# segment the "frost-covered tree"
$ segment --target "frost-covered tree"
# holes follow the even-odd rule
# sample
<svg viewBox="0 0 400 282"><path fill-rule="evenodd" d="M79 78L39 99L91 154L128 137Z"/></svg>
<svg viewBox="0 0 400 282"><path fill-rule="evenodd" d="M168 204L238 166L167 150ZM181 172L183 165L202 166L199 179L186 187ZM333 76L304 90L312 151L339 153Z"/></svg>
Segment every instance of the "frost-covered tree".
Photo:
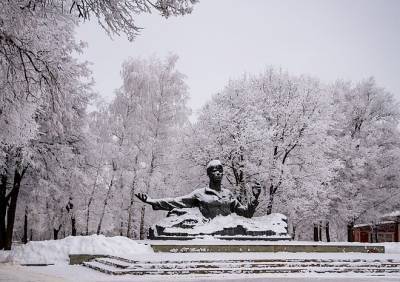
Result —
<svg viewBox="0 0 400 282"><path fill-rule="evenodd" d="M1 43L0 60L0 82L2 86L2 91L0 95L0 121L2 128L0 147L1 151L0 164L1 183L0 194L1 207L0 214L0 247L10 248L15 218L18 197L22 182L28 170L47 171L44 159L48 156L57 162L66 155L68 151L73 152L81 137L79 128L84 117L86 105L90 97L90 85L87 78L89 74L85 64L78 63L73 57L73 53L81 51L82 45L74 41L73 34L75 22L68 18L56 18L53 14L43 18L36 10L30 12L20 8L16 3L2 2L0 11L2 22L0 39ZM52 25L51 29L47 28Z"/></svg>
<svg viewBox="0 0 400 282"><path fill-rule="evenodd" d="M323 117L326 112L325 96L322 86L314 79L307 77L294 77L284 73L276 73L270 69L257 80L255 87L260 91L261 118L263 122L263 133L264 147L261 152L260 159L265 169L267 180L267 186L268 202L266 208L267 214L273 211L275 196L285 199L285 193L300 184L304 190L314 189L321 191L325 189L323 183L330 179L330 162L325 155L325 150L329 145L329 141L326 137L326 132L330 121Z"/></svg>
<svg viewBox="0 0 400 282"><path fill-rule="evenodd" d="M99 23L110 35L123 33L127 35L129 40L133 40L142 28L137 25L135 21L135 17L140 14L145 13L159 12L161 16L166 18L173 16L185 15L191 13L193 9L193 5L199 0L159 0L155 1L145 0L115 0L111 1L97 0L54 0L50 1L38 0L19 0L7 4L21 10L25 13L37 13L47 16L53 14L86 20L95 17Z"/></svg>
<svg viewBox="0 0 400 282"><path fill-rule="evenodd" d="M145 238L145 207L136 203L135 193L142 191L150 192L155 196L166 196L173 188L177 186L176 179L171 179L176 169L178 159L174 149L182 125L188 122L189 111L186 107L187 95L187 87L184 81L184 76L175 69L177 56L169 56L164 61L156 58L146 59L129 59L123 65L122 71L123 85L116 91L116 95L112 102L102 110L91 114L92 123L90 127L91 134L99 141L94 141L96 149L103 152L99 154L98 163L94 165L100 179L111 179L108 186L98 182L92 188L98 187L95 193L91 193L91 203L104 212L96 216L112 223L106 228L111 232L132 237ZM108 164L113 164L112 175L110 169L102 168L101 163ZM104 190L109 192L101 194Z"/></svg>
<svg viewBox="0 0 400 282"><path fill-rule="evenodd" d="M331 177L331 162L326 158L325 149L329 142L326 133L329 123L323 116L325 109L325 95L317 81L306 77L294 77L271 69L258 76L245 77L236 81L231 81L222 93L215 95L212 101L204 106L191 134L187 141L187 159L200 166L204 165L209 159L219 158L225 163L227 183L243 201L247 201L252 182L261 182L265 188L259 212L270 214L275 209L289 214L292 210L291 202L296 200L297 210L303 210L312 205L320 207L318 215L322 217L323 208L326 204L311 195L326 193L326 183ZM306 213L292 213L293 223L305 217ZM319 196L320 200L325 197Z"/></svg>
<svg viewBox="0 0 400 282"><path fill-rule="evenodd" d="M361 218L368 221L374 221L399 199L399 170L398 166L400 149L398 125L399 119L398 105L390 94L383 89L377 86L373 78L354 85L350 83L338 82L332 88L333 125L330 133L336 140L336 145L331 155L342 163L336 172L336 176L332 184L335 188L335 192L331 196L331 207L330 211L332 220L349 224L348 240L351 240L351 228L355 221Z"/></svg>
<svg viewBox="0 0 400 282"><path fill-rule="evenodd" d="M154 11L159 12L161 16L167 18L171 16L185 15L191 13L193 9L193 5L199 0L159 0L155 1L147 0L121 0L107 1L97 0L93 1L85 0L69 0L66 6L70 6L70 12L73 11L75 15L84 19L89 19L92 14L98 19L100 25L110 34L116 34L125 33L130 41L135 38L142 28L137 25L135 21L136 16L143 13L151 13ZM54 1L59 5L65 6L65 1Z"/></svg>
<svg viewBox="0 0 400 282"><path fill-rule="evenodd" d="M85 20L92 16L97 18L100 25L110 34L126 34L131 41L140 29L134 21L136 14L158 11L164 17L187 14L191 12L195 0L153 1L132 0L128 1L113 1L59 0L53 1L31 0L19 0L15 1L1 1L0 6L0 83L2 90L0 97L0 124L2 128L0 137L0 248L10 248L18 196L22 180L30 167L42 173L47 170L47 163L66 170L71 163L70 158L78 151L80 136L74 130L84 115L84 110L87 100L88 85L81 80L89 75L85 65L78 64L72 57L73 52L80 52L83 45L76 43L73 37L73 29L81 20ZM74 197L68 195L67 202L71 223L75 222L74 206L71 202ZM54 173L49 177L80 177L82 171L68 176L64 173ZM50 183L60 185L64 181L43 177Z"/></svg>
<svg viewBox="0 0 400 282"><path fill-rule="evenodd" d="M126 61L123 65L122 75L123 79L123 86L118 90L116 101L124 105L125 110L119 112L123 114L131 111L124 120L121 116L121 122L128 122L134 119L134 127L125 132L128 138L127 142L133 143L136 150L136 162L142 166L143 170L141 179L143 190L147 192L156 189L161 191L170 186L173 182L168 175L168 171L174 170L173 152L172 148L181 126L186 123L189 112L186 106L187 98L187 87L184 81L184 76L174 68L178 57L170 56L163 61L155 58L147 60L133 59ZM141 208L140 227L140 237L144 238L145 205ZM124 137L120 135L116 137L120 140ZM130 195L134 196L132 190ZM134 175L138 174L137 170Z"/></svg>
<svg viewBox="0 0 400 282"><path fill-rule="evenodd" d="M251 176L256 174L248 169L250 155L260 143L259 136L257 135L258 125L255 121L257 120L258 114L250 105L254 97L253 93L247 88L248 82L246 78L239 81L231 81L222 94L215 95L212 100L203 107L196 123L187 133L188 137L185 143L185 158L194 165L198 167L199 174L204 174L204 168L209 161L213 159L220 159L224 162L226 179L233 188L236 194L245 201L247 197L247 184L252 181L256 181L258 179Z"/></svg>

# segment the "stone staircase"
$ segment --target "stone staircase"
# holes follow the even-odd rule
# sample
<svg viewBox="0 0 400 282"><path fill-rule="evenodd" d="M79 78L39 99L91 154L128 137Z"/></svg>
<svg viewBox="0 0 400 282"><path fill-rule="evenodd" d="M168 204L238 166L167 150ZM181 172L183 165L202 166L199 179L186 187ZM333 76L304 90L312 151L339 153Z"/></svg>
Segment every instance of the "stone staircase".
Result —
<svg viewBox="0 0 400 282"><path fill-rule="evenodd" d="M330 259L265 259L227 260L197 260L175 261L171 260L159 261L135 261L117 257L106 256L91 259L82 263L83 266L108 274L117 275L187 275L224 274L256 274L279 273L361 273L368 276L376 275L383 276L389 275L391 276L395 275L400 277L400 260L386 259L377 260L355 259L350 260Z"/></svg>

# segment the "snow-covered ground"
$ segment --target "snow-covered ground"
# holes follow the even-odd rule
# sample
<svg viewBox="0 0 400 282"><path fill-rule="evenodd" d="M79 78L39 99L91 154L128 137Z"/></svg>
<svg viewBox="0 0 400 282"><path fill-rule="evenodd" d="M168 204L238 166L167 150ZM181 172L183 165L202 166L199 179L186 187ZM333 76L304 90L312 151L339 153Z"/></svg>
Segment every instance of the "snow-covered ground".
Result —
<svg viewBox="0 0 400 282"><path fill-rule="evenodd" d="M96 254L111 255L129 259L164 260L178 259L185 260L208 259L215 259L215 254L205 253L182 253L178 254L170 253L154 253L149 244L182 244L199 245L222 244L249 244L253 245L270 244L305 245L368 245L357 243L339 242L325 243L293 241L273 241L269 242L251 241L226 241L209 238L186 241L142 241L138 242L121 236L110 237L106 237L102 235L93 235L89 236L83 236L69 237L59 240L37 241L32 241L25 245L16 246L13 250L8 252L0 251L0 262L16 264L69 264L69 254ZM383 243L379 244L367 244L370 245L385 245L385 254L341 253L235 253L235 259L268 258L275 258L279 259L292 258L331 258L345 259L362 258L371 258L372 255L378 259L390 258L391 259L400 259L400 243ZM232 258L232 254L228 253L218 253L218 259L227 259Z"/></svg>
<svg viewBox="0 0 400 282"><path fill-rule="evenodd" d="M238 282L282 282L286 281L291 282L349 282L389 282L400 281L400 277L381 277L377 276L367 277L357 274L331 274L327 275L307 274L274 274L242 275L232 274L228 275L200 276L153 276L149 277L125 276L112 276L79 266L62 265L58 265L42 267L27 267L12 265L0 264L0 281L15 282L59 282L63 281L80 282L95 282L124 282L128 281L147 282L154 282L171 281L182 282L186 281L201 282L215 281Z"/></svg>
<svg viewBox="0 0 400 282"><path fill-rule="evenodd" d="M250 259L308 259L312 258L319 259L363 259L372 260L377 259L381 260L388 259L400 260L400 243L384 243L387 252L383 254L341 253L215 253L154 253L148 243L212 244L267 244L262 242L250 242L236 241L226 242L218 240L206 239L187 242L178 241L174 242L166 242L144 241L138 242L122 237L109 237L92 235L83 237L70 237L60 240L55 240L32 242L21 246L17 246L11 251L0 251L0 281L30 281L34 282L41 281L167 281L211 281L215 280L226 281L288 281L292 282L305 281L352 281L361 282L400 281L400 276L396 275L381 277L379 275L366 277L365 274L358 274L354 273L340 274L331 273L327 274L306 273L288 274L263 274L251 275L225 274L210 276L153 276L149 277L125 276L112 276L79 266L68 265L68 254L107 254L126 258L151 261L160 260L172 260L176 261L197 260ZM315 244L315 242L294 242L283 241L279 242L266 242L270 244ZM56 265L44 266L19 266L28 263L52 263ZM354 243L336 243L331 243L345 245Z"/></svg>

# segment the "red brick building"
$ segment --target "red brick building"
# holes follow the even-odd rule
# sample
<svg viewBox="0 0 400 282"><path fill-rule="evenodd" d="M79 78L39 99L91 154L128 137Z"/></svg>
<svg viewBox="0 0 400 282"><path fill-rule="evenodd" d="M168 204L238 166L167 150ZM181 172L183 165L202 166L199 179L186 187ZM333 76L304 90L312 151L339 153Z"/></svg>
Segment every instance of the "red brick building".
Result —
<svg viewBox="0 0 400 282"><path fill-rule="evenodd" d="M400 211L396 211L389 214L382 216L382 221L378 222L374 224L358 224L353 227L353 237L355 242L400 242Z"/></svg>

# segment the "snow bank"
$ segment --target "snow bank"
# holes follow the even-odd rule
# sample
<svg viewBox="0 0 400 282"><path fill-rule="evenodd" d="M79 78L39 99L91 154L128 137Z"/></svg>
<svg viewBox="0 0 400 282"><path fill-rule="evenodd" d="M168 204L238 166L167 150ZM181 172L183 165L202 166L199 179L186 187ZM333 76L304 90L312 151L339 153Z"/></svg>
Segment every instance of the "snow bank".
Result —
<svg viewBox="0 0 400 282"><path fill-rule="evenodd" d="M392 254L400 254L400 242L387 242L385 243L377 243L385 246L385 253Z"/></svg>
<svg viewBox="0 0 400 282"><path fill-rule="evenodd" d="M6 262L10 253L10 251L8 251L0 250L0 263L2 263Z"/></svg>
<svg viewBox="0 0 400 282"><path fill-rule="evenodd" d="M25 245L18 246L9 252L6 262L21 264L33 263L60 264L69 264L69 254L96 254L111 255L128 258L132 258L139 254L154 253L150 246L138 243L128 238L119 236L113 237L106 237L102 235L92 235L90 236L72 236L59 240L37 241L32 241Z"/></svg>

